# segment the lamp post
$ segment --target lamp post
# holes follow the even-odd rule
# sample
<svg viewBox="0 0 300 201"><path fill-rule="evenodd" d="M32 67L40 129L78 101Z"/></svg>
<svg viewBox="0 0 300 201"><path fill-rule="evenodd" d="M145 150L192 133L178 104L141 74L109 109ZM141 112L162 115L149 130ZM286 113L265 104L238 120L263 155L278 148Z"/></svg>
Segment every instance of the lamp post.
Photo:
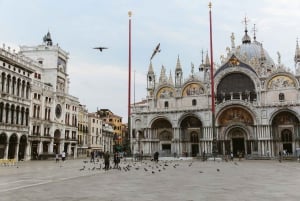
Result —
<svg viewBox="0 0 300 201"><path fill-rule="evenodd" d="M131 20L132 12L130 11L128 12L129 20L129 47L128 64L128 136L131 140L132 139L131 128L131 107L130 109L131 103ZM131 145L131 141L130 139L130 143Z"/></svg>
<svg viewBox="0 0 300 201"><path fill-rule="evenodd" d="M214 78L213 65L214 67L213 58L213 51L212 34L212 25L211 8L212 6L211 1L208 6L209 6L209 12L210 30L210 58L211 56L210 68L211 90L211 101L212 107L211 105L212 117L212 129L213 135L212 150L214 158L214 161L217 153L217 141L215 125L215 102L214 85Z"/></svg>

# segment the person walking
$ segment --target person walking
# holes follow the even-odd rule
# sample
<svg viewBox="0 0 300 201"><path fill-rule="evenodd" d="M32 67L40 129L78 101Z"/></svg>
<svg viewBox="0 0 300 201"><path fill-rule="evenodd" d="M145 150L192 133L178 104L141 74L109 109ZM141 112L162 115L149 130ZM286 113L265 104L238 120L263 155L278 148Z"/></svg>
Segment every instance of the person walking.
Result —
<svg viewBox="0 0 300 201"><path fill-rule="evenodd" d="M282 160L282 153L283 152L279 151L279 161L281 164Z"/></svg>
<svg viewBox="0 0 300 201"><path fill-rule="evenodd" d="M230 156L231 161L233 161L234 157L233 152L232 153L231 151Z"/></svg>
<svg viewBox="0 0 300 201"><path fill-rule="evenodd" d="M57 164L59 161L59 155L60 154L56 153L56 158L55 156L56 162Z"/></svg>
<svg viewBox="0 0 300 201"><path fill-rule="evenodd" d="M91 151L91 155L90 153L91 157L90 161L91 163L96 161L94 161L95 156L95 152L93 151Z"/></svg>
<svg viewBox="0 0 300 201"><path fill-rule="evenodd" d="M109 170L109 162L110 156L108 151L104 154L104 158L105 170Z"/></svg>
<svg viewBox="0 0 300 201"><path fill-rule="evenodd" d="M115 152L114 155L114 168L118 168L119 160L118 152Z"/></svg>
<svg viewBox="0 0 300 201"><path fill-rule="evenodd" d="M63 163L65 161L66 155L65 151L63 151L61 155Z"/></svg>

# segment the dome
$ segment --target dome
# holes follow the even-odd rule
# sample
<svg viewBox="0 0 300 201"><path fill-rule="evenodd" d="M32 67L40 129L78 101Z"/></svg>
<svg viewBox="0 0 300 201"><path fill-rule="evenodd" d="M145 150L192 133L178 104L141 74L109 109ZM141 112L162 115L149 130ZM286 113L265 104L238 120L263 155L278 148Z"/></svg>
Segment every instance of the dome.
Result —
<svg viewBox="0 0 300 201"><path fill-rule="evenodd" d="M239 54L247 57L247 60L251 61L255 60L260 61L260 64L263 63L268 67L274 67L275 65L275 64L273 60L269 55L267 51L262 47L262 44L256 41L255 41L251 43L244 43L239 46Z"/></svg>
<svg viewBox="0 0 300 201"><path fill-rule="evenodd" d="M275 68L275 64L273 60L269 55L267 51L263 48L263 46L260 42L256 41L256 37L254 37L254 41L252 42L250 37L247 33L247 29L245 29L245 34L242 39L242 44L237 47L236 50L236 54L240 56L244 60L251 64L257 65L258 66L262 66L262 63L267 69L271 70L274 66Z"/></svg>

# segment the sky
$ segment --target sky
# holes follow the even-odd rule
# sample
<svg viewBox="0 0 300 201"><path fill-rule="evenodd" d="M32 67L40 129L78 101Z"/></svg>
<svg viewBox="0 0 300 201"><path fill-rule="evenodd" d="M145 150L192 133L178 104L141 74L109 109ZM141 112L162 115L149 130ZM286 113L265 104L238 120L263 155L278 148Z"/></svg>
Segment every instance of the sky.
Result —
<svg viewBox="0 0 300 201"><path fill-rule="evenodd" d="M147 73L152 53L158 42L162 51L153 58L152 63L155 73L158 79L162 65L166 68L167 75L174 74L178 55L183 69L183 76L187 77L191 71L191 63L200 66L202 58L202 50L205 55L209 48L209 1L203 0L66 0L0 0L0 28L0 42L17 50L21 45L32 46L42 44L43 37L49 30L53 42L69 53L68 70L70 81L70 94L79 98L80 103L88 108L88 112L94 112L98 109L109 109L117 115L123 117L123 123L127 122L128 89L129 27L129 20L128 11L132 11L131 24L131 67L132 71L131 90L131 102L138 102L147 97ZM281 62L287 67L294 71L294 57L297 39L300 35L300 0L212 0L212 21L214 62L220 63L220 56L226 53L226 48L231 46L230 34L235 33L235 44L240 45L244 32L245 26L242 22L245 17L249 18L248 27L248 34L253 38L253 25L256 24L256 35L257 41L262 42L265 49L277 64L277 52L281 53ZM104 46L109 48L102 52L92 49L98 46Z"/></svg>

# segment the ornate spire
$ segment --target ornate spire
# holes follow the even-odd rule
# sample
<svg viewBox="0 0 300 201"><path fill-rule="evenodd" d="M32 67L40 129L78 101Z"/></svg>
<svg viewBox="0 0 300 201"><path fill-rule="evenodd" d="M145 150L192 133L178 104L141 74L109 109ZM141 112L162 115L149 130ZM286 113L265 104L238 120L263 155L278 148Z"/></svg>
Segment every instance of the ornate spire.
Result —
<svg viewBox="0 0 300 201"><path fill-rule="evenodd" d="M181 65L179 57L179 54L178 56L176 66L176 71L182 71Z"/></svg>
<svg viewBox="0 0 300 201"><path fill-rule="evenodd" d="M210 66L210 62L208 54L208 51L206 54L205 64L206 66Z"/></svg>
<svg viewBox="0 0 300 201"><path fill-rule="evenodd" d="M300 51L299 46L298 39L297 37L296 43L295 58L294 59L295 63L300 62Z"/></svg>
<svg viewBox="0 0 300 201"><path fill-rule="evenodd" d="M168 83L171 85L173 85L173 81L172 77L171 70L170 71Z"/></svg>
<svg viewBox="0 0 300 201"><path fill-rule="evenodd" d="M235 47L235 40L234 42L235 38L234 33L232 33L231 36L231 48L234 49Z"/></svg>
<svg viewBox="0 0 300 201"><path fill-rule="evenodd" d="M191 75L194 76L194 65L191 61Z"/></svg>
<svg viewBox="0 0 300 201"><path fill-rule="evenodd" d="M149 66L148 70L148 74L154 74L153 67L152 68L152 64L151 60Z"/></svg>
<svg viewBox="0 0 300 201"><path fill-rule="evenodd" d="M256 25L255 23L252 30L254 34L253 37L254 41L256 41L256 36L257 28L256 30Z"/></svg>
<svg viewBox="0 0 300 201"><path fill-rule="evenodd" d="M248 30L247 29L247 25L249 21L245 15L245 17L243 21L242 21L245 25L245 34L242 39L242 43L244 44L245 43L251 43L251 39L249 35L247 34Z"/></svg>
<svg viewBox="0 0 300 201"><path fill-rule="evenodd" d="M167 79L165 71L165 67L162 65L160 76L159 81L160 84L168 82L167 81Z"/></svg>
<svg viewBox="0 0 300 201"><path fill-rule="evenodd" d="M51 35L49 31L48 32L43 38L43 42L46 43L47 46L52 46L53 43L52 42Z"/></svg>
<svg viewBox="0 0 300 201"><path fill-rule="evenodd" d="M261 64L265 63L266 59L265 52L264 54L263 44L261 44L261 53L260 51L261 55L260 59L259 59Z"/></svg>

